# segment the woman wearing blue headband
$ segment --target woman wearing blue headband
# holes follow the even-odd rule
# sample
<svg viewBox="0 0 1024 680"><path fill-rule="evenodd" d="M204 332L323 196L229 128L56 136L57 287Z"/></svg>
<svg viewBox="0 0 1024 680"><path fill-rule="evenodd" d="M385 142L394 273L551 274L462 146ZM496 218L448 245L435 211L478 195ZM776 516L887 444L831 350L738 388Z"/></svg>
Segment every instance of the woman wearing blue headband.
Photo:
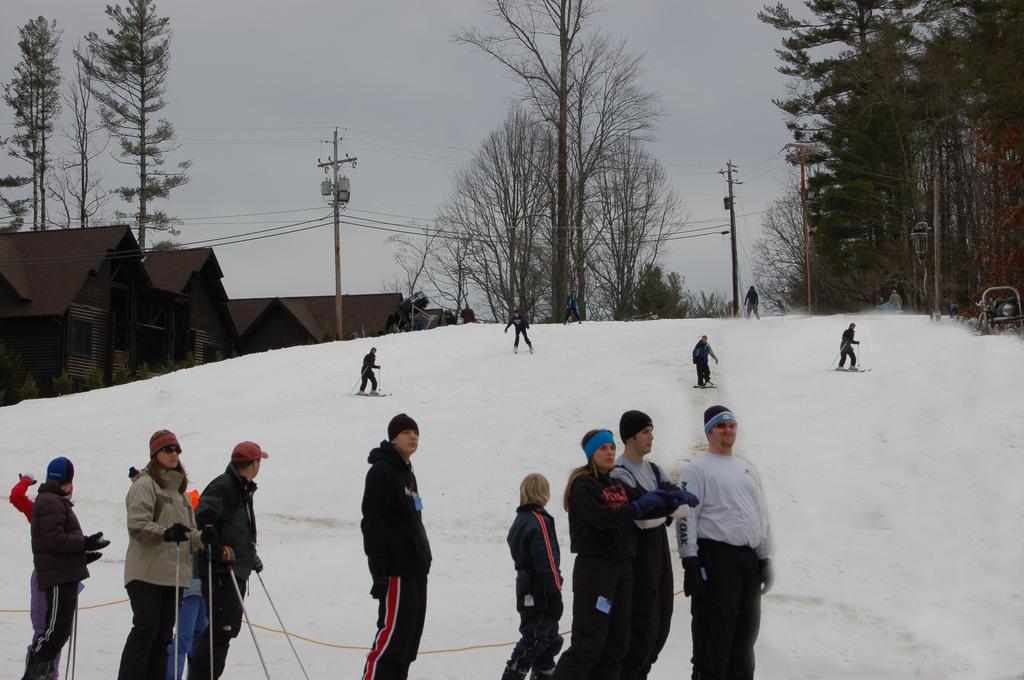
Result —
<svg viewBox="0 0 1024 680"><path fill-rule="evenodd" d="M573 608L572 635L569 649L562 654L551 680L574 680L591 677L591 672L600 668L603 677L617 678L629 644L631 613L632 575L631 561L636 551L636 536L634 520L669 514L677 508L681 500L661 489L639 495L609 476L616 460L614 435L608 430L590 430L580 442L588 463L572 471L565 490L564 505L569 516L570 548L576 555L573 571Z"/></svg>

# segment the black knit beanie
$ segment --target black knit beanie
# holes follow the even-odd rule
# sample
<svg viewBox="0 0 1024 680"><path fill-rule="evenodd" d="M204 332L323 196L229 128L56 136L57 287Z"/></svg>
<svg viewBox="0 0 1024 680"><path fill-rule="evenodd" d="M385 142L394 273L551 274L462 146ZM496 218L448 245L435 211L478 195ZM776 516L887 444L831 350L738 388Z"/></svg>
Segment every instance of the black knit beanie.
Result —
<svg viewBox="0 0 1024 680"><path fill-rule="evenodd" d="M405 413L400 413L391 419L388 425L388 437L389 441L393 441L400 433L406 430L412 430L419 434L418 424Z"/></svg>
<svg viewBox="0 0 1024 680"><path fill-rule="evenodd" d="M624 443L647 427L653 425L651 418L644 412L637 410L631 410L622 414L619 425L620 437Z"/></svg>

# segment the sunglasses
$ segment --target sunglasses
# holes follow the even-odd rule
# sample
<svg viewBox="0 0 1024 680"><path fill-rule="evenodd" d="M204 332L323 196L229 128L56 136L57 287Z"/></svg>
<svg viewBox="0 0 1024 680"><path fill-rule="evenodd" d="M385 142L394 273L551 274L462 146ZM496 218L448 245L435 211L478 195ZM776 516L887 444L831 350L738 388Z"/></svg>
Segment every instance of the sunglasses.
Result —
<svg viewBox="0 0 1024 680"><path fill-rule="evenodd" d="M177 446L170 445L168 446L162 447L161 451L169 451L177 454L181 454L182 450L181 448Z"/></svg>

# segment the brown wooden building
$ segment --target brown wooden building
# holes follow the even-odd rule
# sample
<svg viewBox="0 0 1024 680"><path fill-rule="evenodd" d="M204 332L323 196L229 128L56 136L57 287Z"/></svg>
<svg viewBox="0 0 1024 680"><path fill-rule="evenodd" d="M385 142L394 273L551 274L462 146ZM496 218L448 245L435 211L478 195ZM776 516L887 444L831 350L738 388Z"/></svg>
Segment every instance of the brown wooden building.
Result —
<svg viewBox="0 0 1024 680"><path fill-rule="evenodd" d="M238 354L246 354L299 345L318 343L333 337L334 321L334 296L256 298L231 300L229 306L238 334ZM375 336L385 331L388 317L402 300L401 294L394 293L359 295L342 295L343 334L345 338Z"/></svg>
<svg viewBox="0 0 1024 680"><path fill-rule="evenodd" d="M210 249L153 253L144 257L129 226L0 234L0 341L10 350L21 355L23 368L32 372L45 394L53 377L65 371L78 381L97 367L108 383L117 369L135 371L143 361L155 370L167 362L184 359L190 351L200 361L208 359L207 348L230 355L235 334L228 311L219 267Z"/></svg>

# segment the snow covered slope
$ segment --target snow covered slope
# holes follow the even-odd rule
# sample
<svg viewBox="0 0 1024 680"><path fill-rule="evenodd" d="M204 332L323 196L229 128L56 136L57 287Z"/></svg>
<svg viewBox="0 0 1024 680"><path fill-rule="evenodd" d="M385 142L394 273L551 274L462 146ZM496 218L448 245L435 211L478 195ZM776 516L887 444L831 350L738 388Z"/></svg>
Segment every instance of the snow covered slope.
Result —
<svg viewBox="0 0 1024 680"><path fill-rule="evenodd" d="M423 652L515 641L514 574L505 542L522 476L536 470L550 478L567 582L573 567L561 497L568 471L583 460L578 441L590 427L616 428L621 411L638 407L654 417L655 459L673 475L703 446L701 411L716 401L733 407L740 420L739 450L757 464L765 484L776 546L776 586L766 601L758 650L759 678L1013 678L1022 673L1024 472L1024 346L1010 338L977 338L948 322L936 326L919 317L856 317L864 374L827 371L850 317L776 318L759 322L694 320L531 327L537 354L514 354L500 326L481 325L270 352L83 395L31 402L0 410L0 482L13 485L20 471L42 475L49 458L64 454L76 462L76 510L87 531L104 530L113 542L85 585L82 606L122 600L127 467L144 465L150 432L165 427L177 432L193 485L201 487L224 468L234 442L254 439L272 454L261 470L256 500L265 581L289 629L318 642L364 648L371 641L376 613L359 532L360 500L368 450L383 438L389 417L403 410L419 421L422 442L414 458L434 560ZM78 678L113 678L132 614L125 603L80 612ZM4 553L0 609L27 608L31 562L26 521L11 507L0 513L0 544ZM475 680L499 676L509 646L420 655L413 678ZM295 644L312 678L358 678L365 652L299 640ZM688 601L679 596L669 645L651 676L655 680L685 677L690 653ZM0 659L6 669L20 669L31 633L27 614L0 611ZM347 397L369 345L377 345L387 399ZM706 332L722 364L711 366L718 390L695 390L690 348ZM274 678L302 677L283 636L257 630ZM263 677L252 641L245 630L229 653L227 680ZM273 613L257 582L248 603L255 623L277 628Z"/></svg>

